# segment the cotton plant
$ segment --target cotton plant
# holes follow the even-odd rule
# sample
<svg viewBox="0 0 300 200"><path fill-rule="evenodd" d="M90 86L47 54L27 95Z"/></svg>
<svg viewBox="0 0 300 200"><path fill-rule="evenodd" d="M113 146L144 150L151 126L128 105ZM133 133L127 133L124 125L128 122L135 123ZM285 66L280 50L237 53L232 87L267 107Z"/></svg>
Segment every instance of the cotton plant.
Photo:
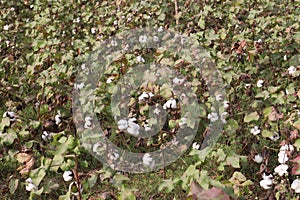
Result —
<svg viewBox="0 0 300 200"><path fill-rule="evenodd" d="M273 175L279 177L284 177L289 175L289 167L287 163L289 160L289 155L291 155L295 150L294 146L290 144L285 144L281 146L278 155L278 163L279 163L274 169L274 173L269 175L263 174L263 178L260 182L260 186L266 190L271 188L274 182L273 181ZM295 192L296 193L300 193L300 183L298 179L298 178L292 181L291 187Z"/></svg>

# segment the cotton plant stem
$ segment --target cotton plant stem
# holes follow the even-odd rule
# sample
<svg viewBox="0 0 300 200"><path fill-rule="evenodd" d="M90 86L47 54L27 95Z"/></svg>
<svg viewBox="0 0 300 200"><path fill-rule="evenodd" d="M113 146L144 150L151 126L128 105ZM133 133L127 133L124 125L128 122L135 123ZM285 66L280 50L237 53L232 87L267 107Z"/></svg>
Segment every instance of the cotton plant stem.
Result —
<svg viewBox="0 0 300 200"><path fill-rule="evenodd" d="M179 24L178 11L178 4L177 0L174 0L175 10L175 15L176 17L175 18L177 27Z"/></svg>
<svg viewBox="0 0 300 200"><path fill-rule="evenodd" d="M78 158L79 157L75 156L75 162L74 177L77 184L78 194L78 196L79 200L82 200L81 189L80 181L78 173Z"/></svg>

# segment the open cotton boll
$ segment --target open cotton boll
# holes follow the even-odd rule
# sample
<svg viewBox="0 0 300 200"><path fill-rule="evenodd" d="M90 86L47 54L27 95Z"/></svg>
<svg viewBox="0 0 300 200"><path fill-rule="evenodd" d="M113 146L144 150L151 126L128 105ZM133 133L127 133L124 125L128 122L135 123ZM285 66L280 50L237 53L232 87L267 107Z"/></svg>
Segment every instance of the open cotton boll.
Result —
<svg viewBox="0 0 300 200"><path fill-rule="evenodd" d="M291 185L291 187L294 191L295 189L295 193L300 193L300 183L299 179L295 179Z"/></svg>
<svg viewBox="0 0 300 200"><path fill-rule="evenodd" d="M183 117L184 118L181 118L179 122L179 126L182 127L187 124L187 118Z"/></svg>
<svg viewBox="0 0 300 200"><path fill-rule="evenodd" d="M290 66L288 69L289 76L290 75L294 75L297 70L294 66Z"/></svg>
<svg viewBox="0 0 300 200"><path fill-rule="evenodd" d="M293 145L288 144L284 144L286 145L281 146L280 151L286 151L293 152L294 150L294 149Z"/></svg>
<svg viewBox="0 0 300 200"><path fill-rule="evenodd" d="M279 176L283 176L284 174L288 174L287 169L288 169L288 165L284 164L282 164L278 166L274 169L274 172L278 174Z"/></svg>
<svg viewBox="0 0 300 200"><path fill-rule="evenodd" d="M226 109L229 108L229 101L224 101L223 103L223 107Z"/></svg>
<svg viewBox="0 0 300 200"><path fill-rule="evenodd" d="M52 134L47 132L48 131L43 131L42 136L42 140L46 141L50 141L52 137Z"/></svg>
<svg viewBox="0 0 300 200"><path fill-rule="evenodd" d="M258 126L253 126L255 127L251 129L250 132L254 135L258 135L261 131Z"/></svg>
<svg viewBox="0 0 300 200"><path fill-rule="evenodd" d="M84 128L87 128L85 129L91 128L92 124L91 119L92 121L92 118L88 116L86 118L85 116L85 121Z"/></svg>
<svg viewBox="0 0 300 200"><path fill-rule="evenodd" d="M278 162L282 164L283 164L288 161L289 158L288 157L285 151L280 151L278 154Z"/></svg>
<svg viewBox="0 0 300 200"><path fill-rule="evenodd" d="M208 116L207 116L210 121L213 122L217 121L219 118L218 114L214 112L210 113L209 112Z"/></svg>
<svg viewBox="0 0 300 200"><path fill-rule="evenodd" d="M221 102L223 99L223 95L221 94L217 94L216 97L216 101Z"/></svg>
<svg viewBox="0 0 300 200"><path fill-rule="evenodd" d="M184 79L180 79L176 77L176 78L173 79L173 83L177 85L181 85L184 81Z"/></svg>
<svg viewBox="0 0 300 200"><path fill-rule="evenodd" d="M31 178L28 178L24 181L26 182L26 186L25 186L27 191L38 190L38 187L35 185L34 184Z"/></svg>
<svg viewBox="0 0 300 200"><path fill-rule="evenodd" d="M138 62L140 62L144 63L145 61L145 59L143 57L139 56L136 57L136 58Z"/></svg>
<svg viewBox="0 0 300 200"><path fill-rule="evenodd" d="M154 167L155 163L155 159L154 161L153 159L149 153L145 153L147 154L144 154L142 161L143 159L143 164L150 167Z"/></svg>
<svg viewBox="0 0 300 200"><path fill-rule="evenodd" d="M58 126L61 122L61 118L62 120L60 111L58 111L57 115L55 117L55 122Z"/></svg>
<svg viewBox="0 0 300 200"><path fill-rule="evenodd" d="M260 181L260 186L264 188L265 189L270 189L273 183L273 180L269 179L266 180L264 179Z"/></svg>
<svg viewBox="0 0 300 200"><path fill-rule="evenodd" d="M260 186L264 188L265 189L270 189L273 183L272 177L273 178L272 174L268 175L267 176L264 172L263 176L263 180L260 181Z"/></svg>
<svg viewBox="0 0 300 200"><path fill-rule="evenodd" d="M258 80L257 83L257 87L259 87L259 88L263 86L264 80Z"/></svg>
<svg viewBox="0 0 300 200"><path fill-rule="evenodd" d="M274 131L274 135L269 138L273 141L276 141L280 138L279 133L275 132Z"/></svg>
<svg viewBox="0 0 300 200"><path fill-rule="evenodd" d="M128 127L128 121L124 119L122 119L118 121L118 129L122 130L126 130Z"/></svg>
<svg viewBox="0 0 300 200"><path fill-rule="evenodd" d="M196 142L194 142L192 146L193 149L197 149L197 151L200 147L200 145Z"/></svg>
<svg viewBox="0 0 300 200"><path fill-rule="evenodd" d="M100 143L96 143L95 145L94 143L92 150L94 153L98 153L98 148L102 146L101 145Z"/></svg>
<svg viewBox="0 0 300 200"><path fill-rule="evenodd" d="M253 162L260 163L263 161L263 157L259 154L258 154L256 155L255 156L253 160L255 161Z"/></svg>
<svg viewBox="0 0 300 200"><path fill-rule="evenodd" d="M69 182L67 181L71 181L73 178L73 172L71 171L66 171L63 173L63 177L64 181Z"/></svg>
<svg viewBox="0 0 300 200"><path fill-rule="evenodd" d="M146 132L151 130L151 126L150 128L149 125L145 124L144 127L144 128Z"/></svg>
<svg viewBox="0 0 300 200"><path fill-rule="evenodd" d="M3 117L8 117L12 123L13 122L16 121L15 114L14 112L10 111L6 111L3 115Z"/></svg>
<svg viewBox="0 0 300 200"><path fill-rule="evenodd" d="M176 102L176 100L172 98L166 102L163 106L163 109L171 109L169 108L175 109L177 107Z"/></svg>
<svg viewBox="0 0 300 200"><path fill-rule="evenodd" d="M128 133L134 136L138 136L139 134L139 132L140 126L133 121L128 120L130 121L128 121L128 126L127 131Z"/></svg>
<svg viewBox="0 0 300 200"><path fill-rule="evenodd" d="M138 100L141 101L152 97L155 95L151 92L147 93L148 92L144 92L139 96Z"/></svg>

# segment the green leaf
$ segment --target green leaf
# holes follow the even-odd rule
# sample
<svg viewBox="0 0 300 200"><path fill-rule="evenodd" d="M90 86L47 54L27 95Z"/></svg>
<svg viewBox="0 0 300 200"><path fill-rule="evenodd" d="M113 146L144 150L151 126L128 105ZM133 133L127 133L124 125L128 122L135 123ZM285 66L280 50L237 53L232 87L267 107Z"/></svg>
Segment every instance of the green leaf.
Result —
<svg viewBox="0 0 300 200"><path fill-rule="evenodd" d="M160 191L164 190L168 193L169 193L174 189L174 185L172 179L165 179L167 180L163 180L163 181L159 186L158 190Z"/></svg>
<svg viewBox="0 0 300 200"><path fill-rule="evenodd" d="M259 115L256 111L251 113L250 114L245 116L244 118L244 122L249 123L247 122L256 121L259 119Z"/></svg>
<svg viewBox="0 0 300 200"><path fill-rule="evenodd" d="M250 180L246 180L243 184L242 182L242 186L246 187L245 186L253 185L254 183Z"/></svg>
<svg viewBox="0 0 300 200"><path fill-rule="evenodd" d="M7 117L3 117L5 118L2 118L0 126L0 131L3 131L6 126L7 128L10 124L10 119Z"/></svg>
<svg viewBox="0 0 300 200"><path fill-rule="evenodd" d="M38 186L45 176L46 175L46 171L45 168L41 167L30 171L30 176L32 179L33 183L37 186Z"/></svg>
<svg viewBox="0 0 300 200"><path fill-rule="evenodd" d="M207 190L209 187L210 177L208 175L208 171L204 170L201 170L200 173L200 178L198 180L200 181L198 181L200 186L205 190Z"/></svg>
<svg viewBox="0 0 300 200"><path fill-rule="evenodd" d="M64 160L64 156L60 155L55 155L52 161L51 166L51 170L55 172L57 172L58 169L63 162Z"/></svg>
<svg viewBox="0 0 300 200"><path fill-rule="evenodd" d="M263 113L264 117L268 117L268 115L272 112L272 108L274 107L270 106L265 108L264 107Z"/></svg>
<svg viewBox="0 0 300 200"><path fill-rule="evenodd" d="M69 192L64 195L60 195L58 199L61 200L71 200L70 195L71 197L71 191L67 191Z"/></svg>
<svg viewBox="0 0 300 200"><path fill-rule="evenodd" d="M266 138L269 138L273 136L274 135L271 131L267 130L263 130L262 132L262 136Z"/></svg>
<svg viewBox="0 0 300 200"><path fill-rule="evenodd" d="M293 123L293 126L299 130L300 130L300 119L297 120L297 121Z"/></svg>
<svg viewBox="0 0 300 200"><path fill-rule="evenodd" d="M19 179L11 179L9 182L9 189L11 194L14 194L16 190L18 187L19 183Z"/></svg>
<svg viewBox="0 0 300 200"><path fill-rule="evenodd" d="M236 154L235 154L228 156L226 159L226 164L229 165L230 165L235 168L240 168L240 163L239 165L240 157L240 156Z"/></svg>
<svg viewBox="0 0 300 200"><path fill-rule="evenodd" d="M233 119L229 119L225 125L224 130L225 128L225 130L228 134L232 134L232 135L236 133L236 129L237 130L239 126L237 121Z"/></svg>
<svg viewBox="0 0 300 200"><path fill-rule="evenodd" d="M66 137L61 138L59 142L61 143L57 148L56 152L55 150L55 155L60 155L64 154L67 150L71 150L75 148L77 146L77 142L74 137L75 136L69 135L67 140L66 142L60 141Z"/></svg>
<svg viewBox="0 0 300 200"><path fill-rule="evenodd" d="M297 139L294 144L294 145L297 149L299 152L300 148L300 139Z"/></svg>
<svg viewBox="0 0 300 200"><path fill-rule="evenodd" d="M18 138L16 132L14 130L10 129L8 129L7 132L8 133L0 134L1 142L2 145L8 145L8 146L12 144L13 144L14 140Z"/></svg>
<svg viewBox="0 0 300 200"><path fill-rule="evenodd" d="M95 174L92 175L92 176L88 178L88 182L89 188L91 188L96 184L98 176Z"/></svg>
<svg viewBox="0 0 300 200"><path fill-rule="evenodd" d="M192 151L188 154L192 156L194 155L197 155L200 162L203 162L208 154L210 153L211 149L210 147L207 147L201 150L193 149L192 150Z"/></svg>

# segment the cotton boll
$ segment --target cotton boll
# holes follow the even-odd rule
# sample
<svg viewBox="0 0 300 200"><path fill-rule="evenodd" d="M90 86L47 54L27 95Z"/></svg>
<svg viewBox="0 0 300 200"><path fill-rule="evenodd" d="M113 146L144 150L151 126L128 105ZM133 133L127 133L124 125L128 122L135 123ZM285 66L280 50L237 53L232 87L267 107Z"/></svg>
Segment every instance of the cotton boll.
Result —
<svg viewBox="0 0 300 200"><path fill-rule="evenodd" d="M126 130L128 127L128 122L129 121L122 119L118 121L118 129L122 130Z"/></svg>
<svg viewBox="0 0 300 200"><path fill-rule="evenodd" d="M64 181L69 182L67 181L71 181L73 178L73 172L71 171L66 171L63 173L63 177Z"/></svg>
<svg viewBox="0 0 300 200"><path fill-rule="evenodd" d="M294 191L295 189L295 193L300 193L300 181L297 179L295 179L291 185L291 187Z"/></svg>
<svg viewBox="0 0 300 200"><path fill-rule="evenodd" d="M200 145L196 142L194 142L192 146L193 149L199 149L200 147Z"/></svg>
<svg viewBox="0 0 300 200"><path fill-rule="evenodd" d="M279 176L283 176L284 174L288 174L287 169L288 169L288 165L284 164L282 164L278 166L274 169L274 172L278 174Z"/></svg>
<svg viewBox="0 0 300 200"><path fill-rule="evenodd" d="M147 154L144 154L143 159L142 158L144 165L151 167L154 167L155 161L154 159L153 161L153 159L149 153L145 153Z"/></svg>
<svg viewBox="0 0 300 200"><path fill-rule="evenodd" d="M31 178L28 178L24 181L26 182L26 186L25 186L27 191L37 190L39 188L35 185L34 184Z"/></svg>
<svg viewBox="0 0 300 200"><path fill-rule="evenodd" d="M282 164L283 164L288 161L289 158L288 157L285 151L280 151L278 155L278 162Z"/></svg>
<svg viewBox="0 0 300 200"><path fill-rule="evenodd" d="M263 161L263 157L259 154L258 154L256 155L255 156L253 160L255 161L253 162L260 163Z"/></svg>

